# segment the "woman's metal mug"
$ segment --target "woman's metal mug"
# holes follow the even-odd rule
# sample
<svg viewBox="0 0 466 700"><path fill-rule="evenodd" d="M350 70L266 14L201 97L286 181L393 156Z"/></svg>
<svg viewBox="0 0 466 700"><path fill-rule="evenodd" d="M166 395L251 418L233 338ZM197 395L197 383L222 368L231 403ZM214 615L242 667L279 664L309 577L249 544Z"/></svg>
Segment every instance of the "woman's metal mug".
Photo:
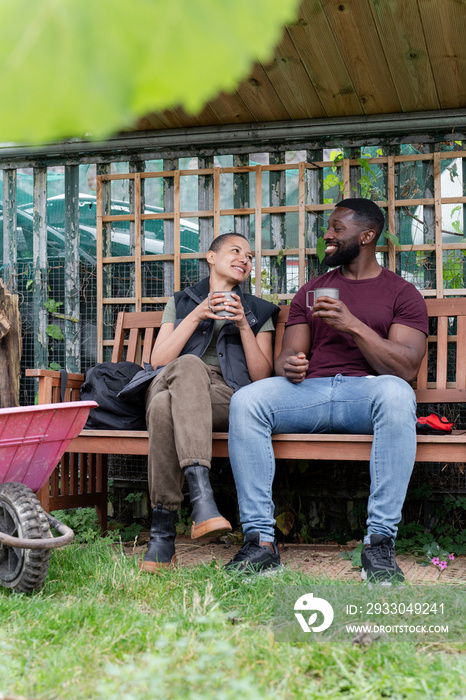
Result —
<svg viewBox="0 0 466 700"><path fill-rule="evenodd" d="M314 307L316 300L320 297L325 296L330 297L335 299L339 299L339 288L315 288L317 289L307 291L306 296L306 306L311 309Z"/></svg>
<svg viewBox="0 0 466 700"><path fill-rule="evenodd" d="M216 311L211 307L210 302L210 297L214 294L220 294L224 296L228 300L233 300L233 295L232 297L233 292L229 291L215 291L208 294L208 306L217 316L224 317L230 317L235 315L236 313L225 310Z"/></svg>

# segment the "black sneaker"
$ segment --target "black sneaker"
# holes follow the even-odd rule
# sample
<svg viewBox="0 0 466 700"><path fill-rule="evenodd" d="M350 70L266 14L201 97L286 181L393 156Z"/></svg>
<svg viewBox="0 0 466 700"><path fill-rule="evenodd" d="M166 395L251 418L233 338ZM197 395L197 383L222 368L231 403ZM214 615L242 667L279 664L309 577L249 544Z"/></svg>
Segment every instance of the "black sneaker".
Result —
<svg viewBox="0 0 466 700"><path fill-rule="evenodd" d="M395 550L393 540L381 535L373 534L370 536L371 544L364 547L361 554L361 560L363 568L361 574L362 578L368 582L370 588L372 584L380 584L386 587L404 582L404 576L402 571L396 562L395 555Z"/></svg>
<svg viewBox="0 0 466 700"><path fill-rule="evenodd" d="M284 566L280 563L280 556L275 542L271 543L273 547L273 552L269 547L260 545L260 532L255 531L247 534L243 545L234 557L225 565L225 569L231 573L235 571L249 575L253 574L272 575L279 572Z"/></svg>

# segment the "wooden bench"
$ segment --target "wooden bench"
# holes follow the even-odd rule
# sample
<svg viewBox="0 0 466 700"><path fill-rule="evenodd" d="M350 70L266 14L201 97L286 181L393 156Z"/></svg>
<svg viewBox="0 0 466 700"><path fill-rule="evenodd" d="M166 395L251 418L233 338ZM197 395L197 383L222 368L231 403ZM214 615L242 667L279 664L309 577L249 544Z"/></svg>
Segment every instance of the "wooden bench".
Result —
<svg viewBox="0 0 466 700"><path fill-rule="evenodd" d="M84 430L71 443L67 454L39 495L43 507L46 511L83 506L96 506L103 529L106 529L107 495L107 455L148 455L148 435L146 431L118 431ZM415 384L418 404L438 404L466 402L466 298L447 299L427 299L430 327L428 349ZM278 459L369 461L372 435L324 434L279 434L273 436L274 453ZM162 316L162 312L121 312L118 316L112 358L114 362L124 359L141 363L149 360L151 351ZM452 434L443 436L418 435L416 462L462 463L466 461L466 430L455 430ZM39 380L38 403L60 402L60 373L52 370L30 369L26 374ZM65 397L66 401L79 400L79 389L83 380L83 374L69 374ZM213 433L213 457L228 457L228 433ZM289 309L288 305L281 308L275 339L275 357L280 351L285 326Z"/></svg>

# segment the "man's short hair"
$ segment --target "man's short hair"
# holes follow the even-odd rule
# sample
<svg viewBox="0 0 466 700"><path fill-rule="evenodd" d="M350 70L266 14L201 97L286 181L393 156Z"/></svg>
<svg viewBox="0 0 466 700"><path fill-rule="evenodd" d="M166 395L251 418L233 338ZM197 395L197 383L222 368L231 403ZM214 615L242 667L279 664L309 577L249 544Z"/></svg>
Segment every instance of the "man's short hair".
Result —
<svg viewBox="0 0 466 700"><path fill-rule="evenodd" d="M218 237L214 238L208 250L214 252L218 252L227 240L228 238L233 237L241 237L249 243L248 239L242 234L234 232L229 232L219 235Z"/></svg>
<svg viewBox="0 0 466 700"><path fill-rule="evenodd" d="M377 239L382 231L385 223L385 217L379 206L371 200L364 198L350 198L339 201L335 206L338 207L342 207L353 210L355 213L354 217L359 221L375 231Z"/></svg>

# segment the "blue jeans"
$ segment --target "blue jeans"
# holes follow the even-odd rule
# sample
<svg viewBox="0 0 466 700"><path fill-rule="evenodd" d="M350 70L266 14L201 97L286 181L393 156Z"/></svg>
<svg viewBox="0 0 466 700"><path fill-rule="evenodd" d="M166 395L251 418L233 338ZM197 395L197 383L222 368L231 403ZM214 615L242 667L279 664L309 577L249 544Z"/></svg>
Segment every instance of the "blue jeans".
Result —
<svg viewBox="0 0 466 700"><path fill-rule="evenodd" d="M274 541L274 506L272 498L272 487L275 471L275 459L270 435L277 433L329 433L374 434L370 463L370 494L368 502L367 535L364 542L369 543L371 533L395 538L415 459L416 447L416 404L414 392L409 384L398 377L387 375L372 377L336 377L308 379L296 385L281 377L268 378L251 384L241 389L233 395L230 406L229 439L229 454L237 490L243 532L260 531L262 541Z"/></svg>

